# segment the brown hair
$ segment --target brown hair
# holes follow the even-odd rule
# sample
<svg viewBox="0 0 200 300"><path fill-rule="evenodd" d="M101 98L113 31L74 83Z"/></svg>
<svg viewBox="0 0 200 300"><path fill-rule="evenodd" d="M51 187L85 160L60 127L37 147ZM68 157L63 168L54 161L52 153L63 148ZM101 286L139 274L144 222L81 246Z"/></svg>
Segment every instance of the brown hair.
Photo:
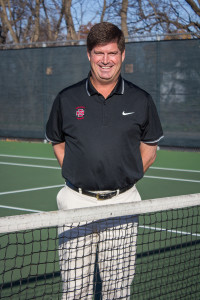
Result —
<svg viewBox="0 0 200 300"><path fill-rule="evenodd" d="M111 23L107 22L104 22L96 24L90 29L90 31L87 37L87 48L88 52L92 52L91 51L95 46L100 45L104 45L108 43L113 41L117 41L118 47L121 52L122 53L125 49L125 41L123 32L115 25Z"/></svg>

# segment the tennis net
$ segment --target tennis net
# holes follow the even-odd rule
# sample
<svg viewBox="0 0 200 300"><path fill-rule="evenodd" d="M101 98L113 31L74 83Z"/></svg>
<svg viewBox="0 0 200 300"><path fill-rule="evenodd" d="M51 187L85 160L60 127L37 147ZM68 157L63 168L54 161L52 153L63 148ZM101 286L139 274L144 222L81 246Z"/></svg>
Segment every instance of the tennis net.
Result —
<svg viewBox="0 0 200 300"><path fill-rule="evenodd" d="M128 203L71 210L40 213L0 218L0 299L118 299L155 299L200 299L200 194L187 195L149 200L133 203Z"/></svg>

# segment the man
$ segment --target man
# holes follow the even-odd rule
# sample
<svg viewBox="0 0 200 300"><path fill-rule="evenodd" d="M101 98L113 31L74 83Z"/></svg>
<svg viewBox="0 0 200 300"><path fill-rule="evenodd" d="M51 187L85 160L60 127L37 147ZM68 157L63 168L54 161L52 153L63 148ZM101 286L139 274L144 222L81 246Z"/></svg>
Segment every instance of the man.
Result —
<svg viewBox="0 0 200 300"><path fill-rule="evenodd" d="M95 25L91 28L87 40L87 54L91 66L91 70L87 78L80 82L61 91L56 98L47 124L46 133L47 139L52 142L54 151L62 170L62 174L66 182L66 186L57 195L58 209L69 209L129 202L141 200L135 184L155 160L157 145L163 134L159 118L153 100L149 94L133 84L123 79L120 74L122 64L125 58L125 45L124 36L121 30L111 23L104 22ZM78 226L71 229L77 228L77 236L69 237L69 229L65 233L59 232L63 239L60 243L60 261L63 283L63 299L93 299L93 277L97 248L100 277L102 281L102 299L129 299L131 283L133 279L135 270L134 266L136 246L137 220L133 220L120 225L114 221L108 242L105 228L110 228L109 224L94 230L89 227L85 232L84 224L80 224L83 231L88 234L81 234ZM125 245L130 248L128 252L124 250ZM78 270L74 270L76 263ZM81 250L85 246L85 252ZM66 264L74 260L70 265Z"/></svg>

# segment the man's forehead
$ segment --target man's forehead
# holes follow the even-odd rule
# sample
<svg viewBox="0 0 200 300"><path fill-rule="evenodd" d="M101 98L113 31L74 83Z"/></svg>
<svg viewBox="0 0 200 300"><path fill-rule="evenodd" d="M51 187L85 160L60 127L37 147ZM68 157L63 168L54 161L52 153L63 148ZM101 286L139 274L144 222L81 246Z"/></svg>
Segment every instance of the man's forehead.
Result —
<svg viewBox="0 0 200 300"><path fill-rule="evenodd" d="M94 47L92 50L96 51L100 50L105 51L110 51L108 50L114 51L112 50L119 51L120 51L118 47L118 45L116 41L112 41L110 42L109 42L105 44L99 44L95 46Z"/></svg>

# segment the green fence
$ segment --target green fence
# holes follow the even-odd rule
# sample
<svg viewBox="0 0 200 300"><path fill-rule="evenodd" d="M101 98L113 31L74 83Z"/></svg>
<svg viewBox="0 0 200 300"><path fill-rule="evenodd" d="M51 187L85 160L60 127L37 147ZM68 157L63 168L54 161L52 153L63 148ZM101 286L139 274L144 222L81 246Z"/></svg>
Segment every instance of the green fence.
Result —
<svg viewBox="0 0 200 300"><path fill-rule="evenodd" d="M50 110L53 101L57 93L62 89L86 77L89 71L89 65L86 53L86 46L67 46L65 47L56 47L14 50L0 50L0 137L17 138L30 138L43 139L45 132L45 126ZM126 58L122 68L122 75L128 80L133 82L149 92L153 97L158 109L163 127L165 138L159 144L169 146L192 147L200 147L200 40L178 40L174 41L140 42L126 44Z"/></svg>

